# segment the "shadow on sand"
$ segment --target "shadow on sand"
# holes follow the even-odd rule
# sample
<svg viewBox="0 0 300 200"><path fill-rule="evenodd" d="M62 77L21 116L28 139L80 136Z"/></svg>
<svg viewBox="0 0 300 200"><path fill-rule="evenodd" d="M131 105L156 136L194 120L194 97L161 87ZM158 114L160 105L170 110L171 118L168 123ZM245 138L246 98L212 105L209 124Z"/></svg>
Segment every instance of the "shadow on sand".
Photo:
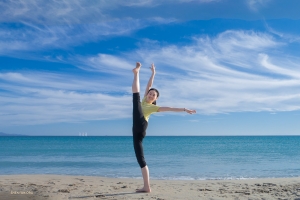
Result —
<svg viewBox="0 0 300 200"><path fill-rule="evenodd" d="M72 196L68 198L71 199L78 199L91 198L93 197L101 199L102 198L111 197L124 195L133 194L140 194L142 193L132 192L125 192L123 193L106 194L97 194L93 195L79 196Z"/></svg>

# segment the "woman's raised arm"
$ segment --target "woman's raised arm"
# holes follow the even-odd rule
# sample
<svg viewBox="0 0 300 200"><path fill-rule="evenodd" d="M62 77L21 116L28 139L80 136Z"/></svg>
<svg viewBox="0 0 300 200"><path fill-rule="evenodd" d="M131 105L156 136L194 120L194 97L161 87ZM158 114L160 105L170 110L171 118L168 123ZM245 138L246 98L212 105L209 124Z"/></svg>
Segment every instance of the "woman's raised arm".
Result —
<svg viewBox="0 0 300 200"><path fill-rule="evenodd" d="M196 110L192 110L184 108L178 108L164 107L160 107L158 110L158 112L164 112L168 111L177 112L186 112L190 114L192 114L196 113Z"/></svg>
<svg viewBox="0 0 300 200"><path fill-rule="evenodd" d="M150 89L152 87L155 74L156 73L154 63L152 63L151 68L152 74L150 78L146 87L146 88L145 92L144 97L147 96L148 92Z"/></svg>

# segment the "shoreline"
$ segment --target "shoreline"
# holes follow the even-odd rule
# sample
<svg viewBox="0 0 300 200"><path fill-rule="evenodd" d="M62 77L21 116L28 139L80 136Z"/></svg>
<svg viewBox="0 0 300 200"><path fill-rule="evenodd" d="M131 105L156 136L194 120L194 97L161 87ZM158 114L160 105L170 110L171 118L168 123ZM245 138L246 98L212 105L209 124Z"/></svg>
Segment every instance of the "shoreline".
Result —
<svg viewBox="0 0 300 200"><path fill-rule="evenodd" d="M250 179L228 180L158 180L152 179L150 182L152 193L135 193L135 189L142 187L144 180L137 178L111 178L95 176L52 175L46 174L41 174L33 175L29 174L27 175L0 175L0 199L13 199L17 200L38 199L60 200L67 199L83 199L87 200L94 199L158 199L162 200L173 199L265 199L296 199L300 200L300 177L286 178L264 178Z"/></svg>

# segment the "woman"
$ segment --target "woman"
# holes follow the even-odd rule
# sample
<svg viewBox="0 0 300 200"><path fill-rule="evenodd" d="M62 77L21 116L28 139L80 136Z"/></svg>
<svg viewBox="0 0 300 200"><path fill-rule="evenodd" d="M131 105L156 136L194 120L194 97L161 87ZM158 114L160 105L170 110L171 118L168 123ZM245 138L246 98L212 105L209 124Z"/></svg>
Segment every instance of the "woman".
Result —
<svg viewBox="0 0 300 200"><path fill-rule="evenodd" d="M137 62L136 67L132 70L134 74L134 78L132 86L133 100L133 129L132 127L133 134L133 138L134 148L137 160L141 168L143 178L144 182L144 187L135 192L151 192L149 180L149 170L147 166L144 158L142 142L146 134L146 130L148 125L148 120L150 115L155 112L163 112L167 111L180 112L186 112L190 114L196 113L196 110L191 110L184 108L180 108L162 107L156 106L156 101L159 96L158 90L151 88L152 86L155 74L155 67L153 63L151 67L152 74L147 85L146 90L141 104L140 100L140 96L139 71L141 66L141 62Z"/></svg>

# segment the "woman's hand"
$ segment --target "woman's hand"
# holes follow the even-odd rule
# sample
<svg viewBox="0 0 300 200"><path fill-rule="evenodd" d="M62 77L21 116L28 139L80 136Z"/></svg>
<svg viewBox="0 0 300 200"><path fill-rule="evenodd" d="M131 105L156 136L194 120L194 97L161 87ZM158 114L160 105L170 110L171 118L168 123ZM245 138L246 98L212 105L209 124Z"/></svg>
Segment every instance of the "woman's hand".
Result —
<svg viewBox="0 0 300 200"><path fill-rule="evenodd" d="M138 68L142 66L143 65L139 62L136 62L136 68Z"/></svg>
<svg viewBox="0 0 300 200"><path fill-rule="evenodd" d="M152 63L150 68L151 68L152 73L155 74L155 67L154 63Z"/></svg>
<svg viewBox="0 0 300 200"><path fill-rule="evenodd" d="M196 112L196 110L191 110L184 108L184 111L190 114L195 114Z"/></svg>

